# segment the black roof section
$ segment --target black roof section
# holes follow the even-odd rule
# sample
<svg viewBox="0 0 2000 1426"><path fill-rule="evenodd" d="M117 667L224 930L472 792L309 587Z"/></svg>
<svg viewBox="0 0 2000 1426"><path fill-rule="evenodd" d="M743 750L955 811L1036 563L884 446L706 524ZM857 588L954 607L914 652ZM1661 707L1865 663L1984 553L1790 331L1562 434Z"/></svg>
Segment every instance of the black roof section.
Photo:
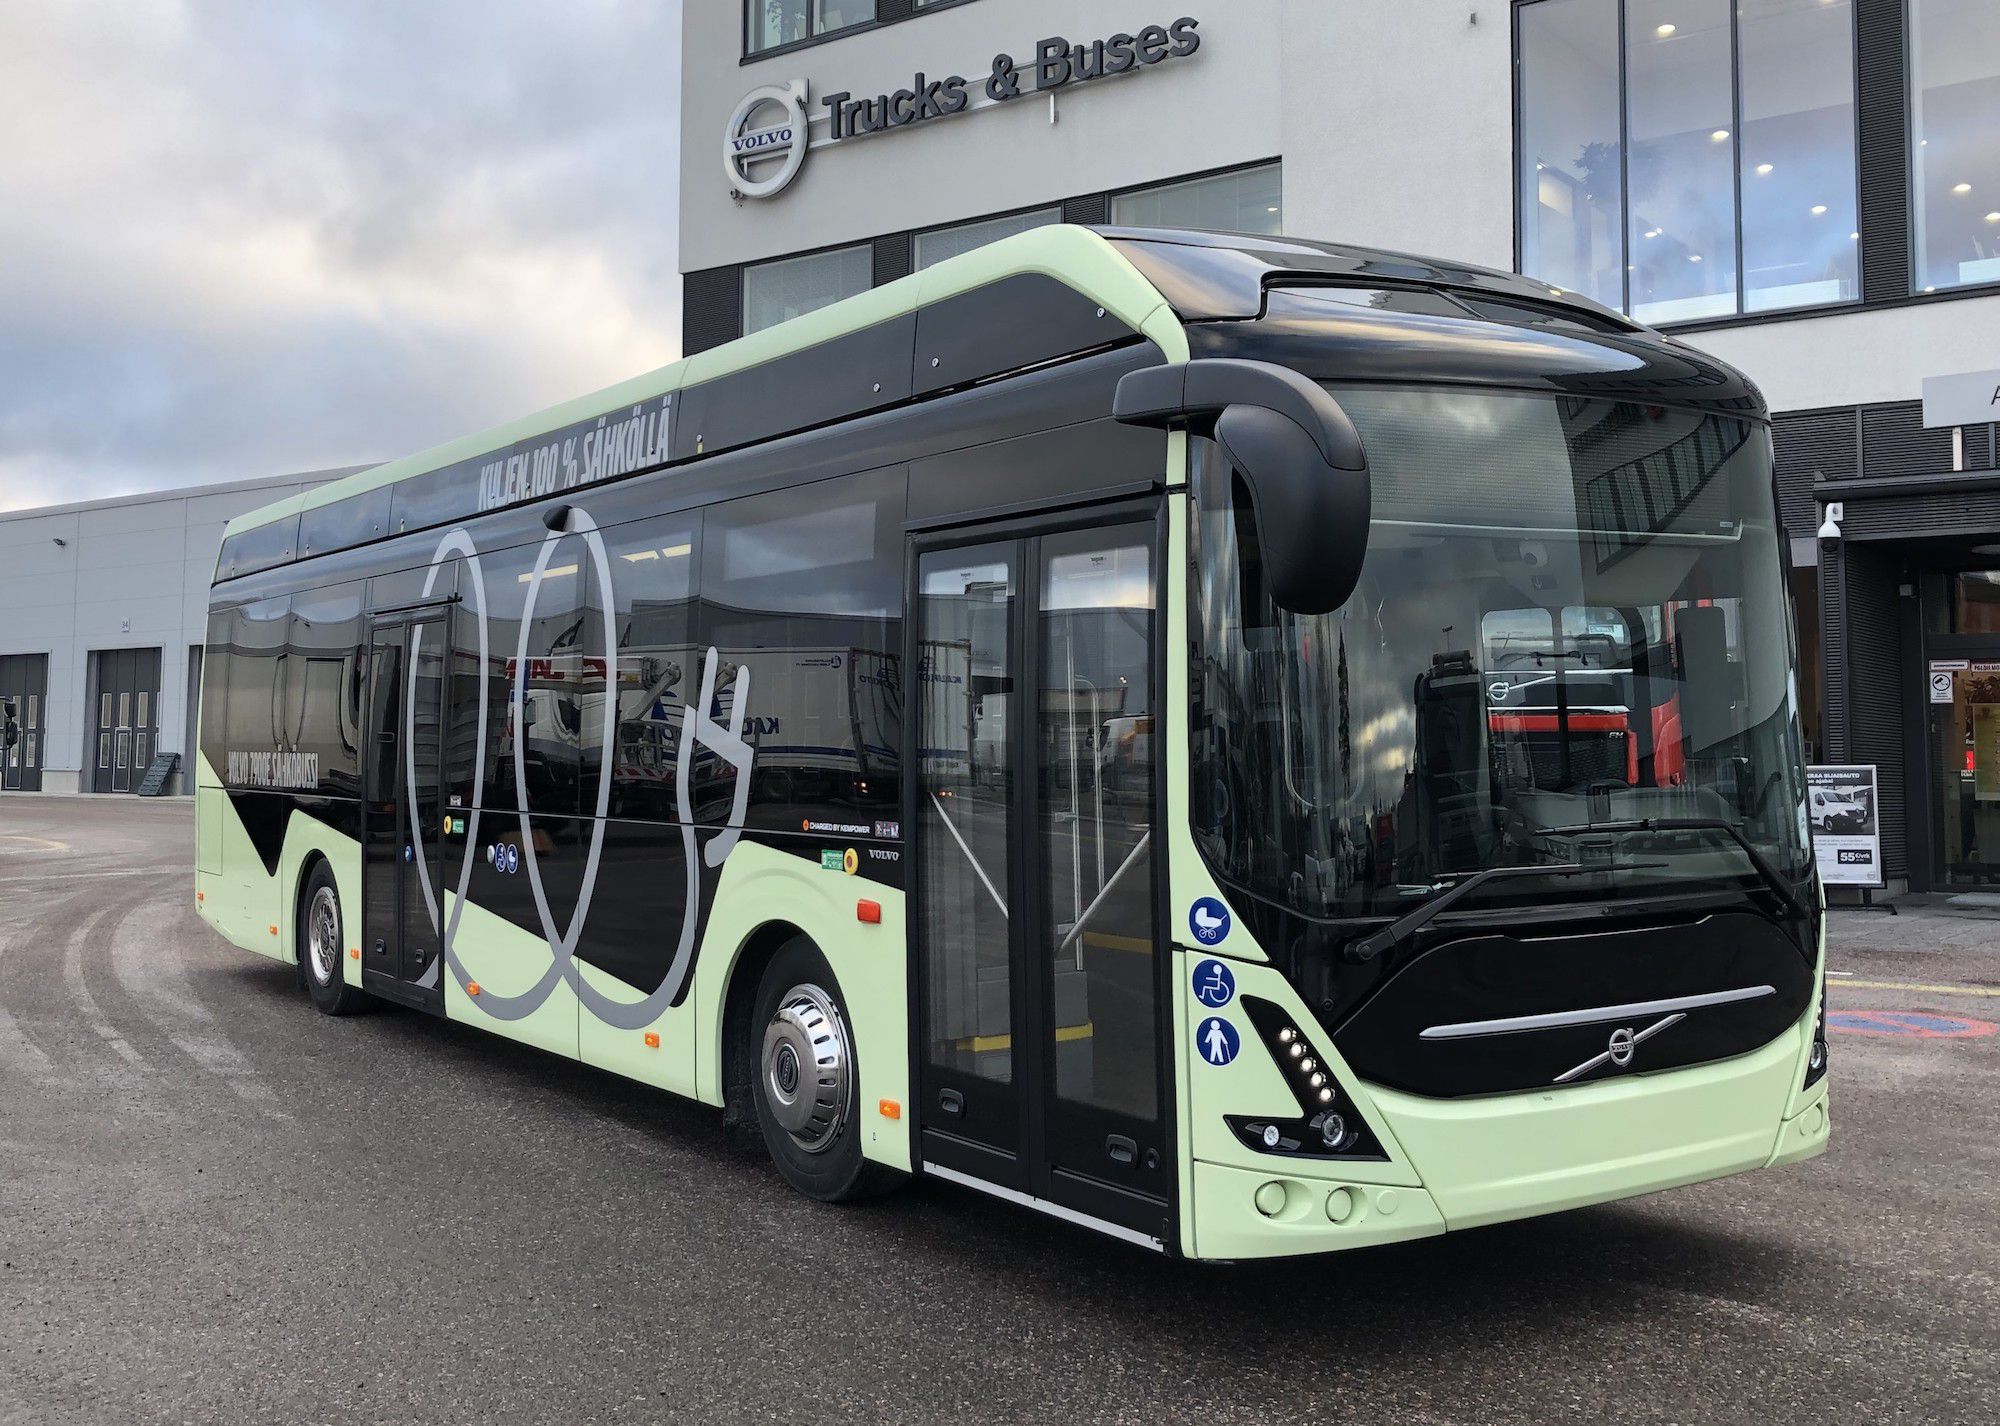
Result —
<svg viewBox="0 0 2000 1426"><path fill-rule="evenodd" d="M1152 282L1184 321L1254 319L1263 313L1263 294L1270 286L1313 281L1377 287L1406 286L1463 291L1562 312L1597 330L1637 333L1650 330L1589 298L1516 273L1397 251L1284 237L1196 230L1099 226L1093 229L1109 241Z"/></svg>

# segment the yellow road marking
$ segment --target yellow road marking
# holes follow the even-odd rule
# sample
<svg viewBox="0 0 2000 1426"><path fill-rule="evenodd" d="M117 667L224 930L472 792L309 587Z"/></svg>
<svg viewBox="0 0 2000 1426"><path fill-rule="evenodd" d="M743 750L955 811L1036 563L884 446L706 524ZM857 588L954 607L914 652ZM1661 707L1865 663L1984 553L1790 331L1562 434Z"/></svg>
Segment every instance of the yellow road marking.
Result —
<svg viewBox="0 0 2000 1426"><path fill-rule="evenodd" d="M1992 988L1889 981L1839 979L1829 981L1830 988L1851 988L1881 990L1899 990L1924 993L1973 997L2000 998L2000 988Z"/></svg>
<svg viewBox="0 0 2000 1426"><path fill-rule="evenodd" d="M53 851L68 851L73 849L68 844L60 841L23 834L0 834L0 840L26 842L39 844L30 850Z"/></svg>

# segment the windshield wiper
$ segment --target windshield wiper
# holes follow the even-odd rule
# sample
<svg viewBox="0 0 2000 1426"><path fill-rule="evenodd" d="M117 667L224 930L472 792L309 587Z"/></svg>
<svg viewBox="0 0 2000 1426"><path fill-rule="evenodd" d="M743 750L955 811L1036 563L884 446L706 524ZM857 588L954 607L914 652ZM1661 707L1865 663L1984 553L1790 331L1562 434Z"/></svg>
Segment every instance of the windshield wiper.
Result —
<svg viewBox="0 0 2000 1426"><path fill-rule="evenodd" d="M1719 831L1735 841L1757 874L1798 918L1811 921L1811 912L1799 898L1793 885L1750 840L1736 824L1723 819L1689 818L1644 818L1608 822L1575 824L1540 829L1534 834L1547 837L1584 835L1598 833L1617 834L1633 832Z"/></svg>
<svg viewBox="0 0 2000 1426"><path fill-rule="evenodd" d="M1392 949L1428 924L1432 919L1475 890L1496 880L1533 875L1561 877L1614 869L1609 867L1587 867L1577 864L1549 864L1545 865L1513 865L1489 867L1458 880L1420 906L1366 937L1349 944L1344 953L1347 960L1354 963L1365 963Z"/></svg>

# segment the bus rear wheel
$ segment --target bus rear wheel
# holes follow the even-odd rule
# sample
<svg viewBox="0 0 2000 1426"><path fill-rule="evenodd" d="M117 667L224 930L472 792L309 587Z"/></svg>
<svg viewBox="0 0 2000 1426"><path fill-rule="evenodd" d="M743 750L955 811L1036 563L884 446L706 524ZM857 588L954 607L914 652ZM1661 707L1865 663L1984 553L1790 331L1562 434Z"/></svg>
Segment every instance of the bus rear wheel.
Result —
<svg viewBox="0 0 2000 1426"><path fill-rule="evenodd" d="M830 968L811 940L797 936L779 948L760 978L752 1018L753 1091L758 1122L767 1150L786 1182L805 1195L826 1202L848 1201L878 1194L893 1186L901 1176L863 1157L857 1100L858 1068L846 1010Z"/></svg>
<svg viewBox="0 0 2000 1426"><path fill-rule="evenodd" d="M299 959L303 979L314 1007L327 1016L349 1015L363 1008L367 999L365 993L345 983L342 966L344 954L344 926L336 883L328 864L319 861L308 879L300 905L298 935Z"/></svg>

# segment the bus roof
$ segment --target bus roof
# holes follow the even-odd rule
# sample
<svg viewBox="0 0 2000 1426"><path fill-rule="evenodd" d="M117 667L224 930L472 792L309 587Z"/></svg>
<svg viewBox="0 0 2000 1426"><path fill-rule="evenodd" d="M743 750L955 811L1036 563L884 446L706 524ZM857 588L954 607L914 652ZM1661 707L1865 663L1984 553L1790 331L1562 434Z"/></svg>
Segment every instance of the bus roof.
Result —
<svg viewBox="0 0 2000 1426"><path fill-rule="evenodd" d="M382 465L237 517L226 527L225 538L357 495L391 486L467 461L510 451L517 444L774 361L1011 276L1038 273L1058 279L1161 347L1173 361L1187 358L1177 318L1154 287L1099 233L1076 225L1049 225L985 246L819 310L505 424Z"/></svg>
<svg viewBox="0 0 2000 1426"><path fill-rule="evenodd" d="M303 531L342 526L352 544L464 518L466 490L490 480L508 503L719 452L718 426L733 427L735 444L766 439L950 389L948 381L917 371L911 341L926 312L952 312L955 298L1000 285L1010 300L978 309L977 343L958 333L960 347L994 347L986 366L962 367L958 380L979 380L1091 347L1103 334L1076 327L1076 312L1048 307L1046 291L1057 291L1087 319L1093 310L1117 339L1148 339L1168 361L1188 360L1192 325L1232 327L1263 315L1270 290L1294 283L1433 288L1552 313L1609 335L1654 336L1646 328L1592 301L1519 274L1385 250L1258 235L1056 224L1017 234L784 323L511 422L376 467L247 513L227 526L218 579L344 546L313 543ZM745 409L785 410L797 403L800 384L824 386L826 366L844 371L859 356L886 374L870 395L847 391L815 416L745 422ZM548 483L579 442L594 463L586 475ZM271 548L258 559L232 560L252 530ZM940 318L925 352L951 342L953 321ZM797 359L816 350L842 358L802 367ZM1020 284L1042 278L1039 306Z"/></svg>

